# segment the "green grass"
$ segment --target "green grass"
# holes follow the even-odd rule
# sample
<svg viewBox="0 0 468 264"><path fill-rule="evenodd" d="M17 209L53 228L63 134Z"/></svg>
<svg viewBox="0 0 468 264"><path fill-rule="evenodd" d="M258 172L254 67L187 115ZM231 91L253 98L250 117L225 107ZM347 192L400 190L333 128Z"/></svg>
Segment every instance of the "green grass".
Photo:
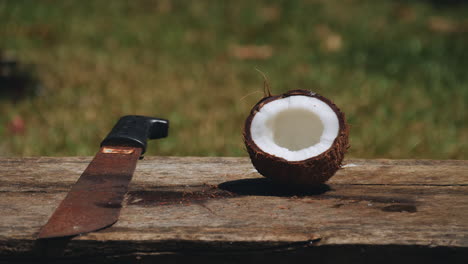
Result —
<svg viewBox="0 0 468 264"><path fill-rule="evenodd" d="M261 98L262 78L255 68L262 70L268 77L274 93L300 88L310 89L332 99L345 113L352 126L350 140L352 146L348 157L466 159L468 155L467 105L468 101L468 5L435 6L427 1L326 0L304 1L119 1L12 1L0 0L0 49L15 53L22 62L34 64L36 72L44 87L41 95L16 102L6 99L0 100L0 156L54 155L94 155L99 143L121 115L140 114L168 118L171 122L170 137L150 144L148 155L205 155L246 156L241 136L241 129L251 107ZM264 58L238 58L232 50L245 45L262 45L273 51ZM14 134L6 128L15 115L25 120L25 133Z"/></svg>

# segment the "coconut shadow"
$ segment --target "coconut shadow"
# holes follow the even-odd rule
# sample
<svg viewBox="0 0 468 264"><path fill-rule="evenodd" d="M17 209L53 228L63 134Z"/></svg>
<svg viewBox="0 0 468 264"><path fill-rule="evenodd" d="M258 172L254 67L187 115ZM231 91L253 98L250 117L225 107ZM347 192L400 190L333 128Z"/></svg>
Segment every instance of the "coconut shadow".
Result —
<svg viewBox="0 0 468 264"><path fill-rule="evenodd" d="M323 184L316 186L299 186L282 184L276 183L269 179L265 178L255 178L253 179L246 179L230 181L225 182L218 185L218 188L239 195L264 196L270 196L287 197L300 196L298 197L307 196L320 195L332 190L329 185Z"/></svg>

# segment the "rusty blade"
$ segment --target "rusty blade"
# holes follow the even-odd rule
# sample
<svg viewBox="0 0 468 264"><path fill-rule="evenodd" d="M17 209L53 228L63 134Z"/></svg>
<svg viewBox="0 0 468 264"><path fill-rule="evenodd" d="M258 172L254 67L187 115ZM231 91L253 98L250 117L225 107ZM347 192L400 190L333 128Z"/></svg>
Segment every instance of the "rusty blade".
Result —
<svg viewBox="0 0 468 264"><path fill-rule="evenodd" d="M113 224L117 221L119 216L122 202L126 193L138 160L141 154L142 148L115 146L104 146L100 150L61 203L50 218L46 225L39 231L38 239L72 236L94 231L104 228Z"/></svg>

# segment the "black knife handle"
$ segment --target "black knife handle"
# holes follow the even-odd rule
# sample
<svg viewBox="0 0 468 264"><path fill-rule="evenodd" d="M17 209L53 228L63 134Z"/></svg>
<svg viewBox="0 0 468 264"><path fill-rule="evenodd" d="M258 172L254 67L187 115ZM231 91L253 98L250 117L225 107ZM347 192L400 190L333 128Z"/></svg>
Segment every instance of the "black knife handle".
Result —
<svg viewBox="0 0 468 264"><path fill-rule="evenodd" d="M147 139L155 139L167 137L169 125L169 121L164 119L134 115L122 116L106 138L101 142L101 146L109 146L114 145L123 146L142 147L142 154L145 153L147 145Z"/></svg>

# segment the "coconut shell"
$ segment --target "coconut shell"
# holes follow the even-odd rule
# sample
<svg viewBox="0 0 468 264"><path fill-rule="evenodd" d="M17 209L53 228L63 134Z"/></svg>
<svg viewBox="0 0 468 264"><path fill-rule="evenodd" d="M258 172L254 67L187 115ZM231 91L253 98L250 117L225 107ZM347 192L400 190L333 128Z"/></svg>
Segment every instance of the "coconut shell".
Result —
<svg viewBox="0 0 468 264"><path fill-rule="evenodd" d="M252 109L245 123L243 134L244 138L244 142L253 165L260 174L282 184L316 186L325 182L334 175L341 166L344 156L349 146L348 139L349 131L349 127L345 120L345 116L335 104L330 100L322 96L307 90L292 90L281 95L265 97L261 99ZM317 156L300 161L289 161L265 152L258 147L252 139L250 130L252 121L256 113L265 105L275 100L291 96L298 96L296 95L314 97L329 105L336 114L339 121L339 132L332 145L329 149Z"/></svg>

